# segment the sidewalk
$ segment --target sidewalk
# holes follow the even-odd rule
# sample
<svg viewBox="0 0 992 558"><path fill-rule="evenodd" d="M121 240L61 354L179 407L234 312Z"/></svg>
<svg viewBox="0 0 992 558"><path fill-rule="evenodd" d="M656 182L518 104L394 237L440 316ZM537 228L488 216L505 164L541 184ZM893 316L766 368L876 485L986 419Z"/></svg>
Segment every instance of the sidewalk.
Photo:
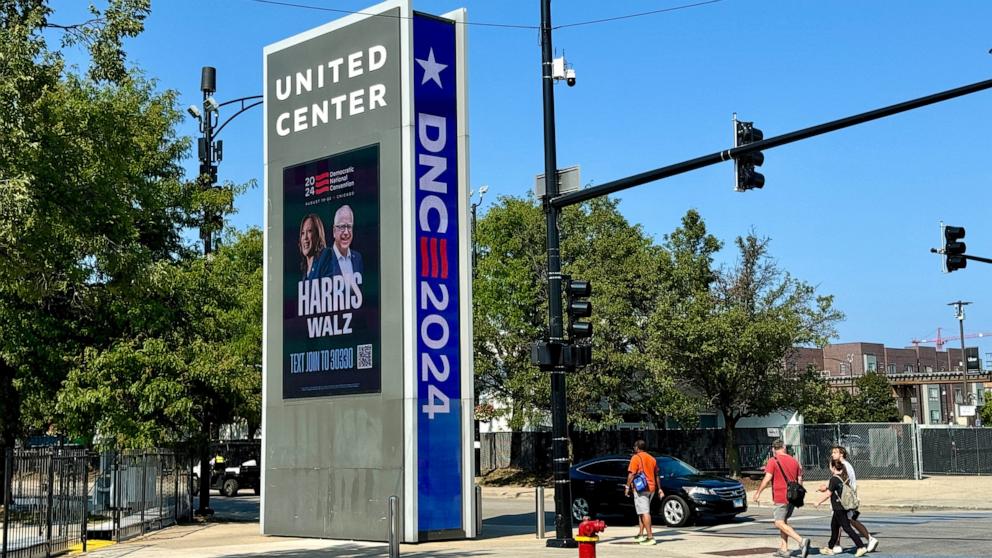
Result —
<svg viewBox="0 0 992 558"><path fill-rule="evenodd" d="M91 558L315 558L327 556L346 558L368 558L388 555L388 546L382 543L259 536L259 524L252 522L213 522L173 527L121 544L88 553ZM896 480L866 480L860 483L861 496L867 508L901 510L907 513L925 510L992 510L988 494L992 494L992 477L933 477L918 481ZM767 555L774 551L775 537L757 537L721 536L713 531L706 533L655 528L656 536L662 543L653 547L643 547L634 543L631 536L637 528L623 525L608 527L597 548L599 556L620 558L661 555L670 558ZM473 540L401 545L401 556L423 558L430 556L533 558L553 556L575 557L576 549L548 549L545 542L532 534L518 534L520 529L509 529L487 524L480 539ZM535 496L534 489L519 487L483 487L484 498L524 499L533 504ZM797 525L826 521L830 511L807 506L799 511L794 520ZM754 509L756 523L771 523L770 501ZM545 490L546 512L553 512L553 491ZM819 482L812 482L807 485L814 491ZM552 524L547 527L552 537L554 528Z"/></svg>
<svg viewBox="0 0 992 558"><path fill-rule="evenodd" d="M863 480L858 482L858 490L863 509L919 511L928 510L992 510L992 476L930 476L920 480ZM483 496L490 498L525 498L534 501L535 493L533 488L519 487L483 487ZM805 481L808 492L807 501L818 495L814 490L826 481ZM748 481L744 483L748 491L749 507L755 507L751 499L758 482ZM772 507L770 488L762 496L763 502L757 507ZM545 488L545 501L553 501L553 490ZM553 506L546 507L547 511L553 510Z"/></svg>

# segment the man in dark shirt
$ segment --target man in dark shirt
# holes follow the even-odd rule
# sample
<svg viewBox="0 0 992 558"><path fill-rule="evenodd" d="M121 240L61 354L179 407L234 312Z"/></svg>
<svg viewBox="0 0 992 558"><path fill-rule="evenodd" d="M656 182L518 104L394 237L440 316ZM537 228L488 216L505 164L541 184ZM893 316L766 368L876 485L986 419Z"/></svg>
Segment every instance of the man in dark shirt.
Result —
<svg viewBox="0 0 992 558"><path fill-rule="evenodd" d="M782 439L777 439L772 443L773 455L766 465L764 477L754 496L754 502L759 503L760 495L770 482L773 484L774 523L780 532L780 549L774 555L780 558L789 557L788 542L791 538L799 544L802 558L807 558L810 546L810 539L802 537L788 524L788 520L794 511L794 506L788 502L787 493L787 483L791 481L802 483L802 470L800 464L786 452L786 447Z"/></svg>

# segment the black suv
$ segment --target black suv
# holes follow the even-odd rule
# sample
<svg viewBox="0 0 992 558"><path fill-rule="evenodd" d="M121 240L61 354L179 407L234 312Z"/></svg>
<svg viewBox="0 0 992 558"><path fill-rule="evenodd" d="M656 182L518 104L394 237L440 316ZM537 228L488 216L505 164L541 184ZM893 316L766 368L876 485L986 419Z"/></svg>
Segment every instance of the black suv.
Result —
<svg viewBox="0 0 992 558"><path fill-rule="evenodd" d="M671 456L655 455L658 466L658 483L665 495L661 500L657 498L652 499L652 515L663 519L668 526L681 527L691 523L698 516L732 517L747 510L747 497L742 483L733 479L703 473L684 462ZM573 520L580 521L584 516L594 517L598 514L614 514L635 515L632 498L624 495L624 488L630 456L612 455L589 460L570 467L570 473Z"/></svg>

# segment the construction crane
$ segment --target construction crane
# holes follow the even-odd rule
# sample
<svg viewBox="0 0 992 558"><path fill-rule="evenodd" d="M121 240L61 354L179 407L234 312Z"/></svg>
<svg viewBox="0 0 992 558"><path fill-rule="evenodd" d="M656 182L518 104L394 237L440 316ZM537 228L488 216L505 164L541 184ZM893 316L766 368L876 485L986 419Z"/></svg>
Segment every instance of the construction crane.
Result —
<svg viewBox="0 0 992 558"><path fill-rule="evenodd" d="M914 339L910 342L917 348L920 344L931 343L935 343L937 351L942 351L945 343L952 341L960 340L962 337L955 335L956 336L941 337L941 328L938 327L936 337L932 339ZM968 333L964 335L965 339L992 337L992 332L980 332L976 333Z"/></svg>

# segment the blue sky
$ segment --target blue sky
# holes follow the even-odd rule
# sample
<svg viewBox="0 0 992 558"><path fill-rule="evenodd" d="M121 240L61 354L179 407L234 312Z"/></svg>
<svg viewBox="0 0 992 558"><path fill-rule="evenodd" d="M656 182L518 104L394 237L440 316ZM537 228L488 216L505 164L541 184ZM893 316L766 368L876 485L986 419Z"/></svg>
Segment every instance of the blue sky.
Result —
<svg viewBox="0 0 992 558"><path fill-rule="evenodd" d="M835 1L722 0L711 4L629 19L556 29L553 42L578 72L577 87L556 86L559 167L581 164L583 182L597 184L730 147L732 112L757 124L767 137L992 77L992 3L984 1ZM932 337L938 326L955 335L958 327L947 301L972 300L966 323L967 332L992 332L992 297L985 296L992 266L971 262L967 270L941 274L939 257L927 251L940 243L938 221L966 227L969 253L992 257L990 187L992 180L992 92L984 92L765 152L765 189L735 194L731 162L630 190L619 195L623 215L660 241L690 207L700 211L712 232L727 243L751 230L772 239L771 252L783 268L832 295L846 316L836 341L873 341L901 347L916 337ZM469 26L469 125L472 186L489 185L486 206L499 195L525 195L544 166L540 86L539 1L426 0L413 2L415 9L439 14L465 5L470 22L532 26L527 29ZM179 90L183 104L199 103L200 66L217 67L218 101L262 93L262 47L341 16L332 12L265 4L249 0L155 0L143 35L127 44L130 60L165 88ZM255 108L224 129L225 158L218 175L231 181L259 180L259 187L238 199L234 227L262 225L262 112ZM572 1L553 3L553 24L561 25L686 5L695 0L647 2ZM54 22L67 23L80 19L82 0L56 0ZM375 2L298 0L301 4L357 11ZM197 135L191 120L179 132ZM992 350L992 340L980 343L982 353Z"/></svg>

